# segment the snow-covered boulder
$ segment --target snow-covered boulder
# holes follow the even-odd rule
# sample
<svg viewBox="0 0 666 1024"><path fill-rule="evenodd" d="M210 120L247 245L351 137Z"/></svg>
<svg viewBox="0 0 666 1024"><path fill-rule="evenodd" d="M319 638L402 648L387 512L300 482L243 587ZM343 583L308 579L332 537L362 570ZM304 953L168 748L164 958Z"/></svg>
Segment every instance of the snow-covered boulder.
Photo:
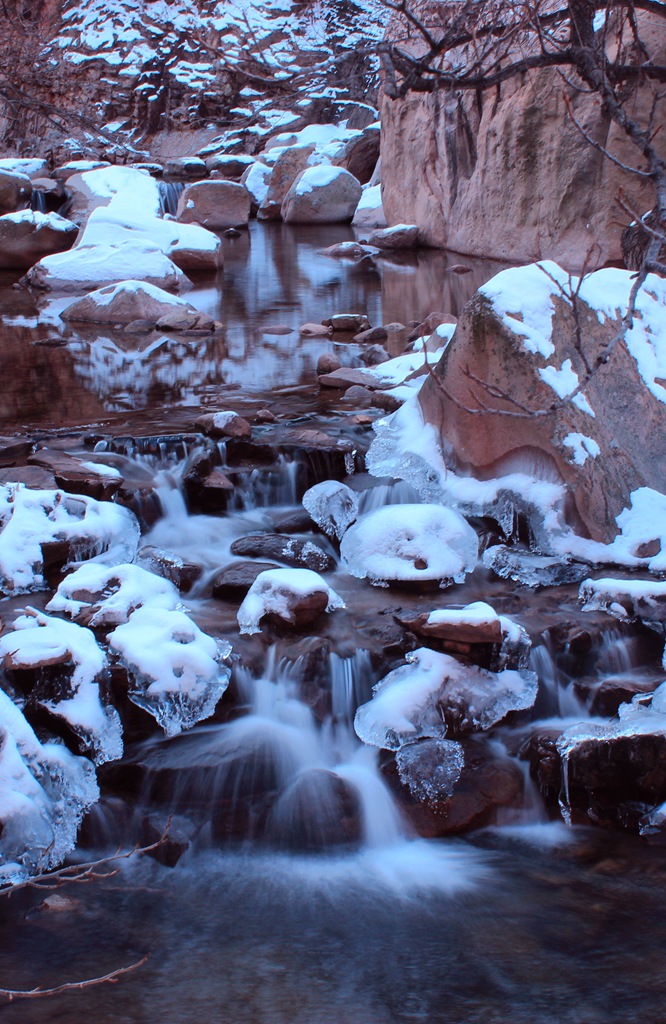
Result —
<svg viewBox="0 0 666 1024"><path fill-rule="evenodd" d="M474 570L478 557L478 538L472 527L454 510L431 504L406 504L386 506L365 514L344 533L341 544L341 558L343 567L352 575L378 583L439 581L443 583L462 582L466 574Z"/></svg>
<svg viewBox="0 0 666 1024"><path fill-rule="evenodd" d="M79 826L85 812L100 797L92 763L85 758L75 757L60 743L40 743L21 711L0 689L0 883L16 883L39 870L47 870L57 865L74 846Z"/></svg>
<svg viewBox="0 0 666 1024"><path fill-rule="evenodd" d="M468 651L473 661L495 671L507 668L524 668L528 666L531 644L530 638L523 628L507 616L498 615L494 608L485 602L477 601L460 608L441 608L410 618L401 618L400 622L418 637L424 638L430 645L457 652L463 649Z"/></svg>
<svg viewBox="0 0 666 1024"><path fill-rule="evenodd" d="M354 720L355 732L364 743L394 751L425 737L454 738L471 732L488 730L510 712L531 707L536 699L538 680L535 672L506 670L495 673L470 665L463 665L451 656L425 648L420 648L407 656L407 663L394 670L374 687L372 699L358 708Z"/></svg>
<svg viewBox="0 0 666 1024"><path fill-rule="evenodd" d="M32 674L34 686L28 696L28 702L63 720L81 742L82 752L89 752L96 764L119 758L123 751L121 722L116 709L101 702L100 685L107 672L107 659L91 631L75 624L28 609L26 614L19 616L13 624L13 629L0 638L0 663L11 679L14 672L22 672L22 690L26 688L26 678Z"/></svg>
<svg viewBox="0 0 666 1024"><path fill-rule="evenodd" d="M362 229L386 228L386 220L382 204L381 185L375 185L364 189L356 209L352 222L354 227Z"/></svg>
<svg viewBox="0 0 666 1024"><path fill-rule="evenodd" d="M223 661L231 653L231 645L203 633L183 610L163 607L159 601L155 604L147 603L133 611L125 623L118 626L108 637L109 647L127 671L131 682L129 698L155 718L168 736L173 736L210 716L229 683L230 669Z"/></svg>
<svg viewBox="0 0 666 1024"><path fill-rule="evenodd" d="M635 319L630 331L622 324L634 278L630 271L609 268L586 275L580 283L551 261L502 271L481 288L463 310L453 338L435 372L420 391L419 400L426 426L415 439L423 452L428 441L432 474L438 477L440 501L449 493L469 510L489 514L503 504L527 515L543 554L564 554L589 560L604 559L598 545L573 544L565 526L604 544L616 538L620 517L642 490L663 491L666 473L666 280L650 274L637 295ZM654 515L650 535L625 554L641 564L651 543L660 544L661 525ZM472 487L470 475L482 478Z"/></svg>
<svg viewBox="0 0 666 1024"><path fill-rule="evenodd" d="M55 547L62 550L62 560L94 558L103 564L131 561L138 547L139 526L132 512L120 505L100 501L81 495L68 495L59 490L32 490L21 484L0 485L0 593L17 594L43 589L45 585L44 574L45 553Z"/></svg>
<svg viewBox="0 0 666 1024"><path fill-rule="evenodd" d="M39 158L2 158L0 161L0 170L18 174L26 175L32 179L49 176L49 169L46 161Z"/></svg>
<svg viewBox="0 0 666 1024"><path fill-rule="evenodd" d="M49 612L64 614L80 624L94 629L109 630L127 622L134 611L147 604L156 609L174 610L180 606L179 592L171 581L133 564L123 564L112 566L103 566L93 563L86 563L64 578L59 585L56 593L46 607Z"/></svg>
<svg viewBox="0 0 666 1024"><path fill-rule="evenodd" d="M78 227L68 220L54 213L46 214L29 210L23 210L0 216L0 269L28 269L44 256L69 249L74 243L78 234Z"/></svg>
<svg viewBox="0 0 666 1024"><path fill-rule="evenodd" d="M403 224L398 224L390 227L378 228L371 233L368 240L369 244L381 250L400 250L417 248L419 241L419 229L417 225Z"/></svg>
<svg viewBox="0 0 666 1024"><path fill-rule="evenodd" d="M151 243L140 241L121 245L110 244L78 245L67 252L45 257L32 267L25 279L28 284L35 288L65 292L75 292L87 288L115 284L133 277L169 291L176 291L189 285L188 279L173 261Z"/></svg>
<svg viewBox="0 0 666 1024"><path fill-rule="evenodd" d="M361 184L350 173L339 167L322 165L307 168L298 176L289 190L282 205L282 218L287 223L331 223L351 221L362 194Z"/></svg>
<svg viewBox="0 0 666 1024"><path fill-rule="evenodd" d="M266 198L269 186L269 180L273 171L273 168L259 161L254 161L251 166L246 169L241 178L241 184L243 184L250 195L252 208L255 213Z"/></svg>
<svg viewBox="0 0 666 1024"><path fill-rule="evenodd" d="M26 174L0 169L0 215L16 211L29 199L32 192L32 184L30 179Z"/></svg>
<svg viewBox="0 0 666 1024"><path fill-rule="evenodd" d="M357 519L359 506L359 495L341 481L329 480L317 484L307 490L303 496L302 504L313 520L328 536L335 537L340 540L350 525Z"/></svg>
<svg viewBox="0 0 666 1024"><path fill-rule="evenodd" d="M214 180L198 182L187 186L179 199L176 217L179 222L190 224L195 223L214 230L247 225L250 215L251 197L244 185L226 180Z"/></svg>
<svg viewBox="0 0 666 1024"><path fill-rule="evenodd" d="M185 300L172 295L160 288L144 281L132 280L126 280L94 291L68 305L60 314L62 319L66 321L97 323L128 323L139 320L157 323L162 318L174 312L181 314L186 313L199 317L198 311Z"/></svg>
<svg viewBox="0 0 666 1024"><path fill-rule="evenodd" d="M292 568L268 570L260 573L248 592L238 612L238 621L241 633L250 634L259 632L262 620L267 617L296 628L308 625L324 613L345 607L341 598L333 591L319 574L309 569Z"/></svg>
<svg viewBox="0 0 666 1024"><path fill-rule="evenodd" d="M315 147L311 143L302 145L293 145L283 150L280 150L272 166L270 175L264 179L266 184L266 190L263 198L259 205L257 216L262 220L271 220L280 219L282 212L282 205L291 187L299 175L309 166Z"/></svg>
<svg viewBox="0 0 666 1024"><path fill-rule="evenodd" d="M218 237L199 225L181 223L160 217L160 195L157 182L146 172L126 167L107 167L81 174L82 184L89 196L83 218L87 220L76 246L68 253L48 257L32 268L27 277L28 283L36 287L63 290L76 290L86 285L105 285L129 279L143 280L173 292L189 285L181 269L215 269L222 264L222 243Z"/></svg>

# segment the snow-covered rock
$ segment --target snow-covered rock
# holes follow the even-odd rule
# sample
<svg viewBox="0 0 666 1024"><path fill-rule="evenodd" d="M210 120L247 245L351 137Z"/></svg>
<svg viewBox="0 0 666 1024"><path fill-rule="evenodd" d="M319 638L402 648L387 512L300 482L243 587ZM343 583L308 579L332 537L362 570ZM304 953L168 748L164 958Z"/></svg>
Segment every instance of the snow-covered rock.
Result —
<svg viewBox="0 0 666 1024"><path fill-rule="evenodd" d="M28 269L44 256L69 249L77 238L78 227L70 221L54 213L46 214L29 210L23 210L0 216L0 269Z"/></svg>
<svg viewBox="0 0 666 1024"><path fill-rule="evenodd" d="M81 177L94 205L76 246L69 253L48 257L35 266L27 276L28 282L36 287L73 291L87 285L103 285L131 279L143 280L171 291L188 286L187 278L181 273L182 269L216 269L222 263L222 246L219 238L199 225L179 223L160 217L160 195L157 182L146 172L126 167L108 167L84 173Z"/></svg>
<svg viewBox="0 0 666 1024"><path fill-rule="evenodd" d="M354 227L362 229L386 228L386 220L382 203L381 184L365 188L356 208L352 222Z"/></svg>
<svg viewBox="0 0 666 1024"><path fill-rule="evenodd" d="M32 191L32 184L30 178L23 173L0 169L0 214L12 213L18 210L30 196Z"/></svg>
<svg viewBox="0 0 666 1024"><path fill-rule="evenodd" d="M508 670L495 673L470 665L463 665L452 657L426 648L420 648L407 656L407 663L394 670L374 687L372 699L359 707L355 715L354 728L360 739L369 745L395 750L425 737L450 738L474 731L487 730L500 721L510 712L531 707L536 699L538 681L535 672Z"/></svg>
<svg viewBox="0 0 666 1024"><path fill-rule="evenodd" d="M260 573L252 585L238 611L238 621L241 633L252 634L260 631L260 624L264 617L274 618L280 622L298 628L310 624L323 613L346 607L344 603L319 574L310 569L290 568L268 570Z"/></svg>
<svg viewBox="0 0 666 1024"><path fill-rule="evenodd" d="M93 766L87 759L73 756L62 744L40 742L19 708L0 689L0 883L15 883L40 870L47 870L57 865L75 844L78 828L85 812L100 797Z"/></svg>
<svg viewBox="0 0 666 1024"><path fill-rule="evenodd" d="M417 225L409 224L398 224L388 227L378 228L371 233L368 240L369 244L381 250L399 250L416 248L419 243L419 229Z"/></svg>
<svg viewBox="0 0 666 1024"><path fill-rule="evenodd" d="M460 582L475 568L478 557L478 540L475 532L465 519L454 510L431 504L387 505L363 516L346 531L341 543L341 557L344 568L353 575L376 582L414 582L423 581Z"/></svg>
<svg viewBox="0 0 666 1024"><path fill-rule="evenodd" d="M110 650L116 654L129 675L131 683L129 694L131 700L155 717L168 736L173 736L210 716L229 683L230 669L223 661L231 653L231 645L203 633L183 610L165 607L159 602L147 603L133 611L125 623L118 626L108 637Z"/></svg>
<svg viewBox="0 0 666 1024"><path fill-rule="evenodd" d="M68 305L60 314L62 320L96 323L129 323L136 320L157 322L163 317L173 312L199 315L197 310L185 300L171 294L156 286L145 281L133 280L123 280L118 283L96 290Z"/></svg>
<svg viewBox="0 0 666 1024"><path fill-rule="evenodd" d="M287 223L331 223L351 221L362 194L361 184L350 173L339 167L322 165L307 168L298 176L289 190L282 204L282 218Z"/></svg>
<svg viewBox="0 0 666 1024"><path fill-rule="evenodd" d="M269 186L269 181L273 168L259 161L255 161L242 175L241 181L250 195L252 205L255 211L257 210L266 198Z"/></svg>
<svg viewBox="0 0 666 1024"><path fill-rule="evenodd" d="M49 177L49 170L47 162L39 158L0 158L0 170L7 171L11 173L26 175L31 178Z"/></svg>
<svg viewBox="0 0 666 1024"><path fill-rule="evenodd" d="M485 602L477 601L460 608L439 608L412 618L400 618L401 623L417 636L455 652L461 645L470 650L472 660L496 671L508 668L527 668L532 643L526 631L509 617L498 615L494 608ZM482 662L479 656L485 656Z"/></svg>
<svg viewBox="0 0 666 1024"><path fill-rule="evenodd" d="M59 490L32 490L21 484L0 485L0 590L7 594L24 593L44 588L44 546L58 544L64 548L64 560L94 558L102 564L130 561L138 548L139 526L132 512L120 505L100 501L81 495L71 496Z"/></svg>
<svg viewBox="0 0 666 1024"><path fill-rule="evenodd" d="M341 481L328 480L317 484L307 490L302 499L302 504L313 520L329 537L336 537L339 541L345 532L358 516L359 500L359 495Z"/></svg>
<svg viewBox="0 0 666 1024"><path fill-rule="evenodd" d="M651 274L637 294L635 319L629 331L622 323L634 279L629 271L608 268L587 275L579 282L553 261L502 271L482 287L463 310L454 336L436 370L418 395L426 426L434 429L427 443L435 454L429 465L441 484L440 500L455 490L465 508L490 515L492 503L504 500L528 518L543 554L564 554L585 560L601 560L600 546L615 539L621 515L643 491L661 492L666 478L666 386L666 281ZM651 534L645 541L657 540L662 531L654 508ZM572 543L570 528L598 544ZM598 355L611 345L611 359L596 366ZM426 438L414 438L423 453ZM483 481L469 480L479 470ZM635 549L633 556L639 565L641 557ZM479 381L469 378L470 367ZM576 322L581 326L579 346ZM456 475L463 467L465 480Z"/></svg>
<svg viewBox="0 0 666 1024"><path fill-rule="evenodd" d="M173 583L134 564L122 564L109 567L86 563L65 577L60 583L54 596L47 605L48 611L67 615L77 623L95 629L109 630L127 622L134 611L145 605L170 611L180 607L180 595Z"/></svg>
<svg viewBox="0 0 666 1024"><path fill-rule="evenodd" d="M81 740L83 749L99 764L119 758L123 753L122 728L118 714L114 707L103 704L100 695L100 684L107 672L107 659L91 631L75 624L28 609L27 613L18 617L13 624L13 630L0 637L0 660L4 669L11 675L15 671L38 671L39 683L28 697L30 701L63 720ZM57 684L50 685L50 670L57 668Z"/></svg>

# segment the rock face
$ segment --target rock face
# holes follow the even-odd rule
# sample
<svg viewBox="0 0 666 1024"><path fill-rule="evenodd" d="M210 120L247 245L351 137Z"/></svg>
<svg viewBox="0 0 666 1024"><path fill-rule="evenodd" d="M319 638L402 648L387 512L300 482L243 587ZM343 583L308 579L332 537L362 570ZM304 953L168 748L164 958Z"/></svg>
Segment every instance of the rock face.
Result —
<svg viewBox="0 0 666 1024"><path fill-rule="evenodd" d="M250 214L251 196L243 185L229 181L220 180L198 182L187 187L182 194L178 204L177 219L184 223L197 223L207 228L215 230L247 224Z"/></svg>
<svg viewBox="0 0 666 1024"><path fill-rule="evenodd" d="M395 101L385 96L382 105L382 178L384 207L389 224L404 221L418 224L424 243L463 253L518 260L552 258L574 269L581 267L592 244L600 246L594 257L598 266L621 257L620 242L622 227L612 209L619 187L631 188L634 208L643 211L652 207L651 190L631 177L587 143L568 115L564 94L566 90L556 71L548 68L501 84L501 92L461 93L438 91L431 94L415 93ZM605 117L595 96L585 93L571 93L572 108L579 123L617 158L633 167L637 151ZM627 103L629 112L649 113L650 89L636 91Z"/></svg>
<svg viewBox="0 0 666 1024"><path fill-rule="evenodd" d="M73 245L78 233L78 226L55 214L46 214L25 210L0 217L0 269L29 269L44 256L69 249Z"/></svg>
<svg viewBox="0 0 666 1024"><path fill-rule="evenodd" d="M308 168L299 175L287 194L282 206L282 218L287 223L331 223L351 221L362 194L361 184L350 173L339 167L320 166Z"/></svg>
<svg viewBox="0 0 666 1024"><path fill-rule="evenodd" d="M486 480L520 472L569 487L564 513L578 532L606 543L617 535L615 519L630 503L630 493L644 486L660 491L666 478L666 452L662 443L666 424L666 393L659 383L658 370L646 371L644 355L648 350L652 319L663 308L665 284L654 276L654 299L646 291L639 294L641 325L618 343L609 362L598 369L578 395L574 391L585 379L585 361L591 366L621 329L622 304L630 286L629 271L603 270L589 276L583 282L576 302L582 342L578 345L573 304L558 291L570 287L568 277L553 263L502 272L485 285L464 308L455 333L435 371L436 377L425 382L419 398L426 421L436 426L449 468ZM514 415L522 409L544 410L556 403L551 415ZM478 382L470 380L467 368L472 367ZM640 438L634 428L637 421L641 423Z"/></svg>

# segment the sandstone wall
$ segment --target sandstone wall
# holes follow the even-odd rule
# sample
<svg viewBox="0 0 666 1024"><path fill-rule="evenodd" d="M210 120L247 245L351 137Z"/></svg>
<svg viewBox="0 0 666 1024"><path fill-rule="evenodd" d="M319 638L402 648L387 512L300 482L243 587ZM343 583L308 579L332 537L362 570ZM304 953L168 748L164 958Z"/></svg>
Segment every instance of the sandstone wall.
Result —
<svg viewBox="0 0 666 1024"><path fill-rule="evenodd" d="M451 93L413 94L398 100L382 99L382 198L388 223L417 223L427 244L469 254L523 262L552 257L572 271L580 269L591 246L594 266L621 259L620 234L628 219L613 202L621 186L641 213L653 205L651 188L612 163L587 143L568 117L563 91L569 91L577 118L591 136L622 161L637 166L637 150L608 119L595 96L572 92L553 69L531 73L485 93ZM631 112L644 115L652 99L646 90L636 92L627 105ZM663 114L656 123L666 117L666 102L662 100ZM666 157L666 138L662 143Z"/></svg>

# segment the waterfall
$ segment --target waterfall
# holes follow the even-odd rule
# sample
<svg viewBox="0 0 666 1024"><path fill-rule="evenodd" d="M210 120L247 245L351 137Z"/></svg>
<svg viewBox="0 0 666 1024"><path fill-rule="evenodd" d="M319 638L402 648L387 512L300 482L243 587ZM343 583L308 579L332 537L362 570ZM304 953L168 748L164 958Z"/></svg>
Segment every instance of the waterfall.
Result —
<svg viewBox="0 0 666 1024"><path fill-rule="evenodd" d="M167 182L160 180L158 183L160 202L160 211L162 215L168 214L172 216L176 216L179 199L185 187L184 182Z"/></svg>

